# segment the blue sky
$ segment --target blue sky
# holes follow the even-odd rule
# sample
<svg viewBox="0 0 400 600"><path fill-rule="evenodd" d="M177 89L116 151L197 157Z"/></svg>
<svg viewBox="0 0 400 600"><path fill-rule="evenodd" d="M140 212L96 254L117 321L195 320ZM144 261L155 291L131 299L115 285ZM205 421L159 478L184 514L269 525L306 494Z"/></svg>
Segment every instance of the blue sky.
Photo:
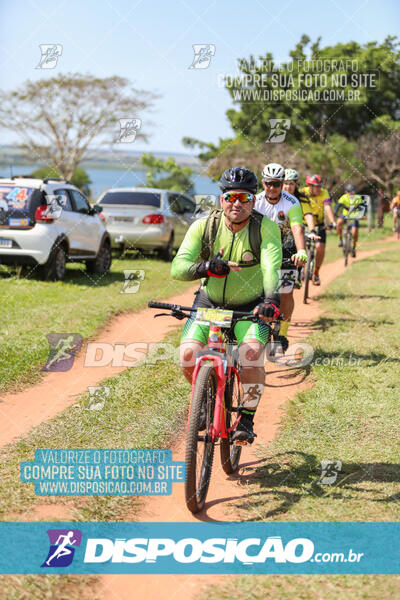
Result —
<svg viewBox="0 0 400 600"><path fill-rule="evenodd" d="M0 84L2 88L11 89L26 80L52 76L57 72L80 72L103 76L117 75L127 77L136 88L157 92L161 95L151 113L136 116L151 120L155 125L146 131L151 134L149 145L136 141L131 149L148 151L153 150L177 152L185 150L181 144L182 136L190 136L213 142L231 134L225 112L231 106L229 94L218 84L219 75L235 72L238 57L257 56L271 50L276 60L284 60L304 32L314 39L321 35L323 46L353 40L362 43L373 40L381 41L389 34L396 35L400 25L400 3L396 0L325 0L321 2L286 0L273 1L269 0L180 0L174 1L150 0L51 0L0 0ZM61 43L64 51L55 70L35 70L40 58L39 44ZM208 69L189 69L193 56L192 44L215 43L216 51ZM2 132L1 143L9 143L13 139Z"/></svg>

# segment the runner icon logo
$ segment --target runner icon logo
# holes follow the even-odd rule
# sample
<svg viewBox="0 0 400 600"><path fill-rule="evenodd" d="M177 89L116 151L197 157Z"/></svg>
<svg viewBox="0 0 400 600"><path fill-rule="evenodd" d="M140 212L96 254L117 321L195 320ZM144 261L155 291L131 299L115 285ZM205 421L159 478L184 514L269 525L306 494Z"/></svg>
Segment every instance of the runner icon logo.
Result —
<svg viewBox="0 0 400 600"><path fill-rule="evenodd" d="M63 333L59 334L51 333L47 335L47 337L50 347L49 358L41 371L64 372L70 370L72 367L74 362L75 356L80 350L82 343L82 336L78 334L68 333Z"/></svg>
<svg viewBox="0 0 400 600"><path fill-rule="evenodd" d="M119 135L115 143L131 143L135 141L137 134L140 129L142 124L142 120L138 118L119 118L120 130Z"/></svg>
<svg viewBox="0 0 400 600"><path fill-rule="evenodd" d="M50 567L56 568L69 566L73 560L75 551L75 547L79 547L81 545L82 537L82 532L77 529L49 529L47 532L49 538L50 546L48 554L44 562L41 566L45 568Z"/></svg>
<svg viewBox="0 0 400 600"><path fill-rule="evenodd" d="M290 119L269 119L270 129L270 133L266 142L269 143L279 143L284 141L286 136L287 131L290 129L291 123Z"/></svg>
<svg viewBox="0 0 400 600"><path fill-rule="evenodd" d="M61 55L64 47L60 44L40 44L39 46L41 53L41 58L39 63L36 67L36 69L54 69L57 65L58 59Z"/></svg>
<svg viewBox="0 0 400 600"><path fill-rule="evenodd" d="M205 69L209 67L212 58L215 54L216 48L214 44L193 44L194 57L192 63L189 67L189 69Z"/></svg>
<svg viewBox="0 0 400 600"><path fill-rule="evenodd" d="M123 287L120 293L136 293L138 292L142 282L145 278L145 270L124 270L124 275L125 279Z"/></svg>
<svg viewBox="0 0 400 600"><path fill-rule="evenodd" d="M334 461L330 460L321 460L321 476L318 482L320 484L327 485L331 485L335 483L337 479L338 475L342 468L342 462L339 460Z"/></svg>

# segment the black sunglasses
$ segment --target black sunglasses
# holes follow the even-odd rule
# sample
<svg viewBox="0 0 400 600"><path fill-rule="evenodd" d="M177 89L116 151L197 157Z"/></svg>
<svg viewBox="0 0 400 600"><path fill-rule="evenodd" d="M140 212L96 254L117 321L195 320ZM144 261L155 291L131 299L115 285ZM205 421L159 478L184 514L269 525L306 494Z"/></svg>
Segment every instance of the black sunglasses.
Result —
<svg viewBox="0 0 400 600"><path fill-rule="evenodd" d="M269 187L277 188L281 187L282 183L281 181L266 181L264 180L265 185Z"/></svg>

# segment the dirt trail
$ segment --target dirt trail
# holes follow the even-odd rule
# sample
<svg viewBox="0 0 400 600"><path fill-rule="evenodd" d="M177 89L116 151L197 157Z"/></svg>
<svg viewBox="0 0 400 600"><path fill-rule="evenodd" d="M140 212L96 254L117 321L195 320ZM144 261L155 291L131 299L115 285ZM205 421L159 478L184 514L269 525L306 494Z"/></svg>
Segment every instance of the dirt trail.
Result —
<svg viewBox="0 0 400 600"><path fill-rule="evenodd" d="M115 376L128 367L115 367L111 365L102 367L93 366L88 368L84 366L87 343L85 343L79 354L75 359L72 369L65 372L54 372L46 374L41 382L20 392L7 394L0 396L0 447L25 434L33 427L52 418L67 407L75 403L77 396L87 391L88 386L95 386L108 377ZM161 342L170 330L179 326L179 322L173 319L158 319L154 321L155 310L145 309L137 313L122 314L115 317L99 332L95 340L88 341L105 342L112 344L121 343L128 344L134 342ZM166 299L165 301L191 306L193 299L193 288L183 294Z"/></svg>
<svg viewBox="0 0 400 600"><path fill-rule="evenodd" d="M183 484L174 484L172 496L165 497L149 497L145 501L140 520L146 522L217 522L238 520L231 503L246 496L246 487L245 470L259 462L256 454L258 442L264 444L274 439L282 416L285 403L292 398L301 390L312 384L302 375L295 375L295 371L286 366L268 362L266 370L266 383L255 421L255 430L258 436L254 445L243 448L241 467L237 475L227 476L220 467L219 450L216 449L210 486L204 511L197 515L193 515L186 509ZM137 575L101 576L101 584L105 588L101 600L135 600L141 598L148 600L188 600L199 596L199 588L204 585L216 582L216 576L172 575L155 576ZM323 284L319 287L311 286L311 296L306 306L302 302L303 290L295 291L295 308L289 333L290 343L293 344L308 336L312 330L312 325L322 313L317 297L325 290L327 285L344 272L343 260L341 259L327 265L321 269L321 277ZM173 460L184 460L184 439L173 447ZM381 250L359 252L357 261L381 252ZM218 576L218 584L223 583L224 578L233 576Z"/></svg>

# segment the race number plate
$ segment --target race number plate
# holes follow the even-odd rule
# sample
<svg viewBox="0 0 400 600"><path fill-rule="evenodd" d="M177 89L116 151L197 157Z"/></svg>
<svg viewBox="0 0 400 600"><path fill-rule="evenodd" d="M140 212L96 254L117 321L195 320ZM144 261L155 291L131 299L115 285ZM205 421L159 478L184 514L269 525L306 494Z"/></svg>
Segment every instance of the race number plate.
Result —
<svg viewBox="0 0 400 600"><path fill-rule="evenodd" d="M233 314L233 311L220 309L208 308L197 308L196 322L207 325L211 323L220 327L228 328L231 326Z"/></svg>

